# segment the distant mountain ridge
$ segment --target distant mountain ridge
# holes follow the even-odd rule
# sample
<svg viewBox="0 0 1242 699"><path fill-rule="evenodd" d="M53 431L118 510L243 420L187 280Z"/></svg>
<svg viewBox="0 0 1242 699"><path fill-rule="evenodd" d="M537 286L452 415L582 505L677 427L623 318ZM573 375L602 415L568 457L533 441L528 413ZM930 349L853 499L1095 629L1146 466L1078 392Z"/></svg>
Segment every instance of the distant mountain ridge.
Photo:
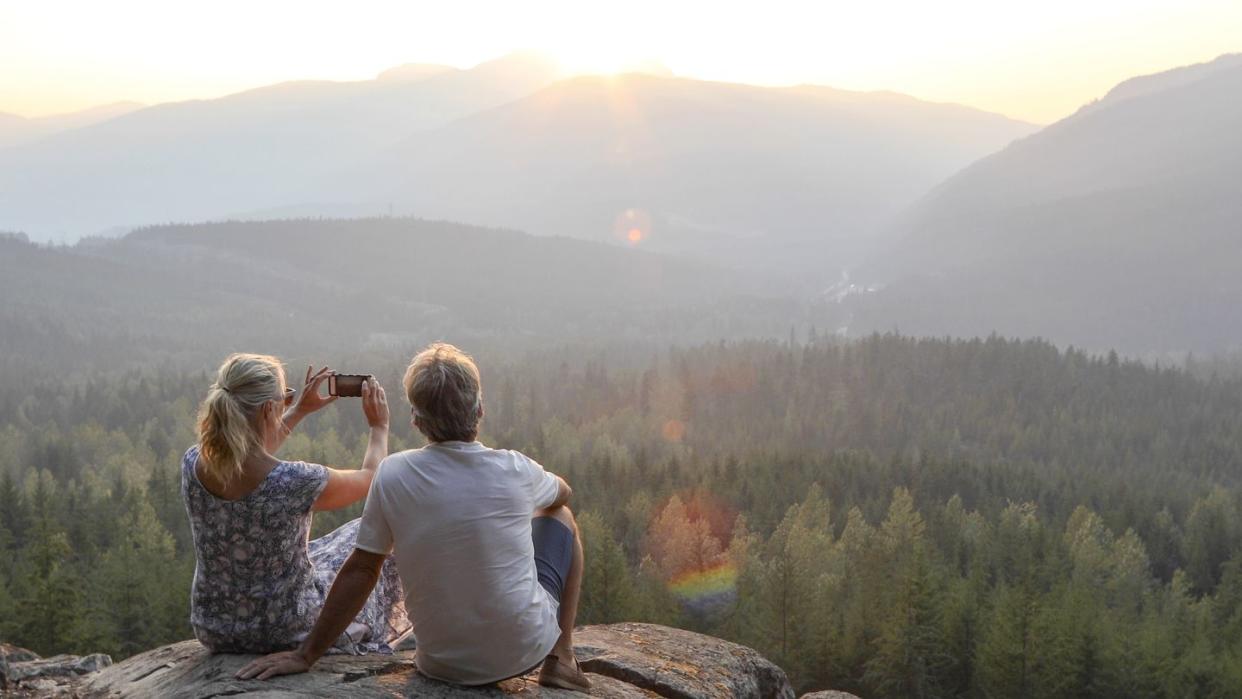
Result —
<svg viewBox="0 0 1242 699"><path fill-rule="evenodd" d="M527 97L416 134L301 196L308 202L353 202L369 213L386 210L481 224L510 226L533 232L626 243L634 228L642 245L734 266L762 266L785 275L834 269L854 263L878 225L949 173L1037 127L959 105L933 104L895 93L860 93L815 86L772 88L639 74L585 76L559 81ZM340 213L321 203L291 209L299 214Z"/></svg>
<svg viewBox="0 0 1242 699"><path fill-rule="evenodd" d="M164 223L276 216L401 214L519 228L535 233L625 242L630 229L642 228L643 246L728 264L764 264L779 271L786 262L811 275L826 267L830 276L859 255L877 224L963 165L1036 127L962 106L926 103L893 93L857 93L812 86L770 88L669 77L659 65L624 76L567 78L547 58L523 52L465 70L414 64L384 72L376 80L355 82L299 81L267 86L216 99L153 106L108 122L2 152L0 156L0 229L22 230L39 240L71 240L107 229ZM634 215L637 227L618 219Z"/></svg>
<svg viewBox="0 0 1242 699"><path fill-rule="evenodd" d="M550 60L522 52L482 64L468 70L421 71L421 77L350 82L296 81L254 89L212 100L195 100L153 106L101 123L0 152L0 228L26 231L34 239L70 241L111 227L223 218L232 212L281 204L320 174L338 171L352 162L420 130L524 96L560 77L559 69Z"/></svg>
<svg viewBox="0 0 1242 699"><path fill-rule="evenodd" d="M122 101L73 112L30 118L0 112L0 149L31 142L60 132L91 125L135 111L144 107L140 102Z"/></svg>
<svg viewBox="0 0 1242 699"><path fill-rule="evenodd" d="M909 210L893 232L893 248L864 268L861 284L888 284L883 292L854 300L854 330L899 327L903 332L968 335L999 333L1042 336L1095 349L1116 347L1139 351L1216 351L1242 345L1242 319L1236 299L1242 292L1242 230L1242 78L1242 62L1235 55L1217 61L1123 83L1105 99L962 170Z"/></svg>
<svg viewBox="0 0 1242 699"><path fill-rule="evenodd" d="M1089 109L1095 109L1128 99L1154 93L1171 88L1194 83L1218 72L1232 70L1242 66L1242 53L1224 54L1212 61L1177 68L1159 73L1130 78L1120 83L1109 91L1104 97L1088 106Z"/></svg>
<svg viewBox="0 0 1242 699"><path fill-rule="evenodd" d="M516 347L607 336L613 341L701 341L740 336L781 336L797 304L765 298L750 280L695 262L593 242L417 219L376 218L356 220L296 220L160 226L141 229L117 240L93 239L70 247L35 245L16 235L0 237L0 359L15 363L26 357L53 358L72 366L121 365L163 358L207 358L236 346L271 347L284 353L417 343L452 337Z"/></svg>

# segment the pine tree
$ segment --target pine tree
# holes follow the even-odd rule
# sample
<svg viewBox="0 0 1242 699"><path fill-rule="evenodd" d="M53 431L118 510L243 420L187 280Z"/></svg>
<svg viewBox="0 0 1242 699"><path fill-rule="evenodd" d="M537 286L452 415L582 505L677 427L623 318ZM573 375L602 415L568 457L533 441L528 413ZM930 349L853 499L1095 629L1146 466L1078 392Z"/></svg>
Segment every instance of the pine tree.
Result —
<svg viewBox="0 0 1242 699"><path fill-rule="evenodd" d="M79 635L80 598L75 579L66 566L72 550L64 533L57 524L53 507L54 493L51 474L45 471L37 476L31 499L33 524L15 587L20 612L15 620L23 643L39 654L54 654L75 648Z"/></svg>
<svg viewBox="0 0 1242 699"><path fill-rule="evenodd" d="M818 485L813 485L802 503L792 506L765 546L758 590L760 615L768 632L764 647L773 649L770 654L778 664L800 673L824 660L813 656L820 646L815 643L814 616L810 611L825 603L819 598L832 554L832 539L830 531L829 508Z"/></svg>
<svg viewBox="0 0 1242 699"><path fill-rule="evenodd" d="M990 611L976 647L975 667L976 686L983 697L1024 697L1033 695L1031 656L1031 626L1034 604L1029 593L1017 587L1002 584L993 595Z"/></svg>
<svg viewBox="0 0 1242 699"><path fill-rule="evenodd" d="M1218 487L1196 503L1186 521L1184 538L1186 550L1187 572L1198 593L1202 595L1211 593L1220 579L1221 566L1230 556L1238 540L1238 525L1234 508L1229 495L1223 488Z"/></svg>
<svg viewBox="0 0 1242 699"><path fill-rule="evenodd" d="M580 622L584 624L609 623L628 619L633 615L635 590L624 552L614 535L612 528L599 516L591 512L583 512L578 514L578 522L581 533L586 561L579 611Z"/></svg>
<svg viewBox="0 0 1242 699"><path fill-rule="evenodd" d="M177 569L171 537L158 521L153 508L144 501L137 501L122 519L120 540L104 554L100 565L99 578L106 593L104 597L111 648L121 656L128 656L164 642L175 625L176 606L165 577Z"/></svg>
<svg viewBox="0 0 1242 699"><path fill-rule="evenodd" d="M637 576L635 611L635 620L677 627L681 625L683 617L680 603L670 591L656 564L650 556L646 556L640 563Z"/></svg>
<svg viewBox="0 0 1242 699"><path fill-rule="evenodd" d="M939 612L935 604L937 590L925 548L923 519L914 508L911 494L905 488L896 488L887 517L880 528L880 541L887 555L889 567L889 582L882 594L884 604L874 654L865 665L864 681L880 695L922 698L937 694L942 674L948 666L948 659L943 650Z"/></svg>

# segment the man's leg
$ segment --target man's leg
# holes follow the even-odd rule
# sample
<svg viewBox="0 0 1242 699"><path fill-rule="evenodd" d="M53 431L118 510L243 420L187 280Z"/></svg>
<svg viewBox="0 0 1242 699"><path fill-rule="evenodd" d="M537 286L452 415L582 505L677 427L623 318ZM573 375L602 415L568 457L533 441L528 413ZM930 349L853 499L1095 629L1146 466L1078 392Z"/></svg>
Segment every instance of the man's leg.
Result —
<svg viewBox="0 0 1242 699"><path fill-rule="evenodd" d="M563 506L538 511L535 517L550 517L566 525L573 534L573 555L569 572L565 580L564 588L560 602L558 619L561 633L553 652L561 661L572 664L573 658L573 632L579 601L584 565L584 556L580 533L576 521L569 507Z"/></svg>
<svg viewBox="0 0 1242 699"><path fill-rule="evenodd" d="M584 556L580 533L575 518L567 506L538 510L533 517L547 517L562 523L573 535L572 556L568 571L564 576L558 614L558 622L561 633L549 657L545 663L540 682L544 684L550 673L559 676L560 681L552 681L555 686L586 691L590 686L590 681L579 671L573 649L573 632L579 600L584 568Z"/></svg>

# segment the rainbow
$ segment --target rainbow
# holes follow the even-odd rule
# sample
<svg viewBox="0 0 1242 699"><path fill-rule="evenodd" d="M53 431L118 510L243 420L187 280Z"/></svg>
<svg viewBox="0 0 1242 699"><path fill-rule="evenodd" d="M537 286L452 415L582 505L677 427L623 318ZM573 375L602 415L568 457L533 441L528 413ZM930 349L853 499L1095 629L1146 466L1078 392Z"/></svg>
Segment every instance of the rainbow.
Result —
<svg viewBox="0 0 1242 699"><path fill-rule="evenodd" d="M673 578L668 585L671 592L682 600L689 607L701 610L711 608L732 598L736 591L737 571L732 562L723 562L705 569L685 572Z"/></svg>

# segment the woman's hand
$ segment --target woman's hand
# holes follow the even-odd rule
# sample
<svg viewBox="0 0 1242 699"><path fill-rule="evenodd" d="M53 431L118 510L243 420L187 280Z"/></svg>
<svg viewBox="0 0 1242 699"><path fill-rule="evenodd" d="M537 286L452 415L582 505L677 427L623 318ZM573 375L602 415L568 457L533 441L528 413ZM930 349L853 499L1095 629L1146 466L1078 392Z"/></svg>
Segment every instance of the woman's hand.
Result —
<svg viewBox="0 0 1242 699"><path fill-rule="evenodd" d="M380 429L387 430L389 426L390 415L385 392L374 377L369 377L362 385L362 407L369 426L373 429Z"/></svg>
<svg viewBox="0 0 1242 699"><path fill-rule="evenodd" d="M308 365L304 385L290 411L297 418L304 417L325 407L336 400L338 396L325 396L320 394L321 385L334 373L326 366L314 373L313 366Z"/></svg>

